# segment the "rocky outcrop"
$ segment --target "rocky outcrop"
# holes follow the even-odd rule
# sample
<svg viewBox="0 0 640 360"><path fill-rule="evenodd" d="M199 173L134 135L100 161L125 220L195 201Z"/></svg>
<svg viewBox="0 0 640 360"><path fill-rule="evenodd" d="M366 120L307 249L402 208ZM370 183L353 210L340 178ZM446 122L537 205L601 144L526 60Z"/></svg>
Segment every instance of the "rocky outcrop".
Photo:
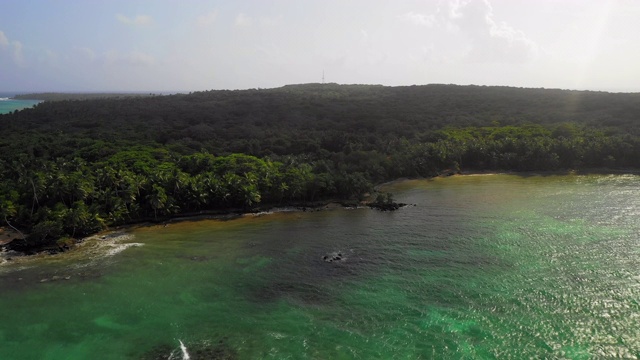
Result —
<svg viewBox="0 0 640 360"><path fill-rule="evenodd" d="M399 203L391 202L389 203L369 203L368 205L370 208L375 209L382 211L394 211L399 209L402 207L408 206L408 204L403 203Z"/></svg>
<svg viewBox="0 0 640 360"><path fill-rule="evenodd" d="M327 254L322 257L322 260L328 263L346 260L346 256L341 252L334 252Z"/></svg>

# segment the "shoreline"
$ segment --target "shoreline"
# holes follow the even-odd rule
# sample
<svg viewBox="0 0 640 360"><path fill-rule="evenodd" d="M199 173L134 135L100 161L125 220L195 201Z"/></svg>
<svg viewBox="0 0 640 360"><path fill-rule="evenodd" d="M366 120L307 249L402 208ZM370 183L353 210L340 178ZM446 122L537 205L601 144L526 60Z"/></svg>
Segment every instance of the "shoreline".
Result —
<svg viewBox="0 0 640 360"><path fill-rule="evenodd" d="M138 228L157 226L167 226L172 223L206 220L229 220L249 216L260 216L273 213L290 212L324 211L339 208L349 208L365 206L370 203L372 197L368 196L364 201L332 199L307 203L295 203L284 205L264 205L251 209L241 209L211 210L194 213L179 214L174 216L163 217L155 220L147 218L107 228L76 240L71 248L64 249L54 245L38 248L34 248L32 252L19 251L11 249L6 246L15 241L21 241L20 233L6 226L0 226L0 252L12 251L24 257L46 254L53 255L71 251L87 239L98 237L108 236L116 232L126 232ZM588 175L592 174L603 175L640 175L640 169L613 169L596 168L590 169L551 171L528 171L524 172L516 171L468 170L456 172L445 170L439 175L432 177L400 178L378 184L372 188L377 192L386 187L408 181L419 180L425 180L455 176L479 176L500 175L533 176L578 175Z"/></svg>
<svg viewBox="0 0 640 360"><path fill-rule="evenodd" d="M473 170L463 171L456 175L468 176L479 175L505 175L528 176L540 176L563 175L620 175L625 174L640 175L640 169L620 169L598 168L590 168L586 169L578 169L556 170L534 171L518 171L502 170L498 171L484 170ZM447 176L438 176L442 178Z"/></svg>
<svg viewBox="0 0 640 360"><path fill-rule="evenodd" d="M203 211L199 213L189 213L155 219L143 219L129 223L113 226L74 240L73 246L66 248L53 245L30 249L30 251L23 251L12 249L7 246L14 241L18 242L23 240L16 231L8 227L0 227L0 253L11 253L13 257L23 258L27 257L50 256L72 252L83 244L86 240L97 239L103 240L111 238L113 234L126 233L139 228L159 226L165 226L185 222L194 222L204 220L231 220L251 216L261 216L274 213L295 212L325 211L334 209L359 207L364 204L354 201L340 201L332 198L331 200L307 203L298 203L280 206L265 205L250 209L236 209Z"/></svg>
<svg viewBox="0 0 640 360"><path fill-rule="evenodd" d="M308 205L306 206L285 206L268 208L268 207L243 211L237 209L226 211L207 211L196 214L182 214L166 218L156 221L143 220L143 221L119 225L109 229L106 229L95 234L90 235L85 238L116 232L128 231L133 229L158 226L167 226L174 224L185 222L195 222L205 220L232 220L244 217L254 216L256 217L276 213L319 211L323 211L346 207L341 203L336 201L326 202L328 203L315 206Z"/></svg>

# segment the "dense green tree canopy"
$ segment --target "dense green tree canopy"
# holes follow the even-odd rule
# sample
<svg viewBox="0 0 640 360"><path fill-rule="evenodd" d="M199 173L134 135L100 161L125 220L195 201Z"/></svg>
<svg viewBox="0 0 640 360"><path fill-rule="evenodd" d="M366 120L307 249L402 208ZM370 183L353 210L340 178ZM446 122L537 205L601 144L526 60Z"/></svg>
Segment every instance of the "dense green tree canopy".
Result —
<svg viewBox="0 0 640 360"><path fill-rule="evenodd" d="M231 209L247 210L266 203L271 205L317 201L331 198L358 199L371 190L372 184L400 177L432 177L445 169L533 171L596 168L640 168L640 95L516 88L442 85L399 87L323 84L307 84L265 90L213 91L179 95L51 101L0 118L0 221L29 233L28 245L48 244L62 236L79 237L112 225L204 211Z"/></svg>

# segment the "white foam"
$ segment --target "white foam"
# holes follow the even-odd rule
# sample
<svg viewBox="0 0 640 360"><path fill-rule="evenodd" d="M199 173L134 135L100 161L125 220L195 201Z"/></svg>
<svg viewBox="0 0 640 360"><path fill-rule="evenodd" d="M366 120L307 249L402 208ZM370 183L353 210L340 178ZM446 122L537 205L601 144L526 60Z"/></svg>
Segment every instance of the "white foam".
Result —
<svg viewBox="0 0 640 360"><path fill-rule="evenodd" d="M271 211L261 211L259 212L253 213L249 213L246 215L251 216L258 217L268 215L270 215L274 213Z"/></svg>
<svg viewBox="0 0 640 360"><path fill-rule="evenodd" d="M139 247L145 245L141 243L126 243L124 244L109 244L109 248L110 246L112 248L108 250L107 251L105 255L108 256L112 256L117 254L131 247Z"/></svg>
<svg viewBox="0 0 640 360"><path fill-rule="evenodd" d="M92 264L94 259L95 260L102 258L114 256L129 248L143 246L142 243L127 242L123 243L125 241L131 241L135 238L133 235L124 233L109 233L111 234L100 235L96 235L86 238L84 238L78 246L78 253L81 258L89 259L92 260L88 262L80 261L73 266L78 267L84 267Z"/></svg>
<svg viewBox="0 0 640 360"><path fill-rule="evenodd" d="M54 263L59 262L66 263L70 266L77 269L95 265L98 260L106 258L110 258L132 247L139 247L145 244L134 242L135 236L122 232L115 232L113 233L96 235L85 238L73 250L52 255L42 254L26 256L17 256L21 254L4 251L0 252L0 273L4 273L22 270L44 263Z"/></svg>
<svg viewBox="0 0 640 360"><path fill-rule="evenodd" d="M190 360L190 357L187 351L187 349L186 347L181 340L179 340L180 344L180 347L183 355L182 359L185 360Z"/></svg>
<svg viewBox="0 0 640 360"><path fill-rule="evenodd" d="M135 238L133 235L124 233L112 233L112 234L92 236L83 240L82 244L86 244L87 248L87 252L98 256L99 257L110 257L120 253L125 250L132 247L139 247L145 245L141 243L127 242L124 241L131 241Z"/></svg>
<svg viewBox="0 0 640 360"><path fill-rule="evenodd" d="M0 101L7 101L10 99L6 97L2 97L1 99L0 97Z"/></svg>
<svg viewBox="0 0 640 360"><path fill-rule="evenodd" d="M5 249L1 249L0 252L0 265L9 264L14 262L9 260L14 259L16 259L16 255L18 257L22 257L21 254L14 251L8 251Z"/></svg>

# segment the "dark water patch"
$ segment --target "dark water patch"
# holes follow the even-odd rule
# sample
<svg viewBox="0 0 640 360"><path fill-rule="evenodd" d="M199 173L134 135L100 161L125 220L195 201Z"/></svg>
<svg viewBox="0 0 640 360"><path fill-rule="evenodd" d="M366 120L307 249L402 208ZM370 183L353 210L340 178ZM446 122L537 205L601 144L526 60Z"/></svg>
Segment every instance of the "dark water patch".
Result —
<svg viewBox="0 0 640 360"><path fill-rule="evenodd" d="M402 226L388 221L388 215L369 211L344 212L345 219L339 218L327 223L310 218L304 225L315 229L304 236L297 236L300 232L293 223L291 228L279 229L290 235L275 239L266 239L252 244L248 251L267 257L270 261L256 276L255 287L248 287L250 298L259 303L284 299L296 303L312 306L334 304L343 292L350 290L358 278L373 278L383 275L400 274L399 283L407 281L408 288L420 284L425 272L460 269L460 278L474 276L480 272L495 269L505 270L510 266L504 260L477 247L472 238L460 237L460 231L472 225L467 223L457 229L453 224L460 221L460 216L426 216L421 210L408 210L402 217ZM339 233L346 228L341 223L345 221L360 222L366 221L368 227L356 232ZM437 292L442 284L430 284L426 292ZM430 256L430 254L445 254L442 256ZM328 257L335 261L327 261Z"/></svg>
<svg viewBox="0 0 640 360"><path fill-rule="evenodd" d="M203 341L183 344L190 360L235 360L240 358L236 350L230 346L227 339L223 338L213 344L208 341ZM180 346L173 346L169 344L161 344L139 357L135 357L136 359L147 360L151 360L184 359L185 357L183 350Z"/></svg>
<svg viewBox="0 0 640 360"><path fill-rule="evenodd" d="M190 255L178 255L177 258L185 260L187 260L195 262L206 262L215 261L216 257L214 256L210 256Z"/></svg>
<svg viewBox="0 0 640 360"><path fill-rule="evenodd" d="M173 358L179 359L177 353L180 352L180 349L168 344L162 344L158 345L151 350L139 357L140 360L165 360Z"/></svg>
<svg viewBox="0 0 640 360"><path fill-rule="evenodd" d="M250 290L251 294L251 299L262 304L266 302L273 302L285 299L289 301L309 306L325 305L333 303L333 296L327 292L326 288L318 285L314 285L307 282L289 282L277 281Z"/></svg>
<svg viewBox="0 0 640 360"><path fill-rule="evenodd" d="M37 287L63 286L85 282L94 282L99 281L104 275L109 273L108 268L94 267L84 267L80 269L76 269L72 267L66 267L62 269L45 267L36 267L15 271L0 275L0 286L5 294L12 292L19 293Z"/></svg>

